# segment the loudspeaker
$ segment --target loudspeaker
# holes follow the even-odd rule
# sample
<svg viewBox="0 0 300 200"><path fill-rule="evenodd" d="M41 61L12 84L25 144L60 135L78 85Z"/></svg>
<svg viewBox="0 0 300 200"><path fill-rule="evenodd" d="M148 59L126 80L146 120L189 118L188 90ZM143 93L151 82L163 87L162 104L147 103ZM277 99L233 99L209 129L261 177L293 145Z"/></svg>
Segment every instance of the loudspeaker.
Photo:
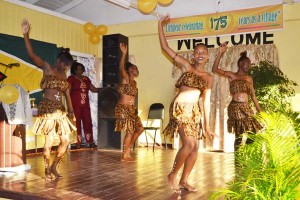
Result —
<svg viewBox="0 0 300 200"><path fill-rule="evenodd" d="M107 87L105 88L99 88L98 97L98 117L102 119L114 119L115 117L115 110L116 104L117 104L120 97L120 95L115 87Z"/></svg>
<svg viewBox="0 0 300 200"><path fill-rule="evenodd" d="M101 149L115 149L120 150L121 146L121 133L117 132L114 131L115 125L115 108L120 96L115 87L107 87L105 88L99 88L98 95L98 148Z"/></svg>
<svg viewBox="0 0 300 200"><path fill-rule="evenodd" d="M108 149L121 150L121 134L120 132L116 132L114 131L115 125L115 119L100 119L99 117L98 126L98 146L97 144L98 149Z"/></svg>
<svg viewBox="0 0 300 200"><path fill-rule="evenodd" d="M128 37L125 36L120 34L112 34L110 35L104 35L103 38L103 86L106 87L113 87L118 84L120 80L119 71L119 64L122 52L121 53L120 47L120 43L124 43L126 45L129 51L128 41ZM128 51L126 58L126 63L128 61L128 57L129 53Z"/></svg>

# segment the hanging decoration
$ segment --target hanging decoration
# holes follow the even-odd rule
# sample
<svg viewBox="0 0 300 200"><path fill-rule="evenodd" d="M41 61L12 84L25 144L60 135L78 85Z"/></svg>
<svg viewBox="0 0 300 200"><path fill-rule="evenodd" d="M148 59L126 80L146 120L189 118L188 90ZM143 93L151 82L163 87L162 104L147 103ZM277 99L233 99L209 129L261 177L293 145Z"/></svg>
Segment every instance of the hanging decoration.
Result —
<svg viewBox="0 0 300 200"><path fill-rule="evenodd" d="M173 0L157 0L158 4L163 6L167 6L173 2Z"/></svg>
<svg viewBox="0 0 300 200"><path fill-rule="evenodd" d="M85 24L84 27L84 31L89 34L91 34L95 32L96 28L97 27L93 24L89 22Z"/></svg>
<svg viewBox="0 0 300 200"><path fill-rule="evenodd" d="M167 6L173 2L173 0L138 0L137 2L137 6L139 11L145 14L150 14L156 9L157 5L158 4L162 6Z"/></svg>
<svg viewBox="0 0 300 200"><path fill-rule="evenodd" d="M13 86L9 85L5 85L0 88L0 102L3 102L5 104L11 104L17 102L17 101L19 97L19 93L17 88Z"/></svg>
<svg viewBox="0 0 300 200"><path fill-rule="evenodd" d="M149 14L153 12L157 5L157 0L138 0L138 8L142 13Z"/></svg>
<svg viewBox="0 0 300 200"><path fill-rule="evenodd" d="M100 40L100 36L98 34L94 33L93 33L91 34L90 35L90 42L93 44L98 44Z"/></svg>
<svg viewBox="0 0 300 200"><path fill-rule="evenodd" d="M88 35L89 33L89 39L92 44L98 44L100 41L100 37L101 35L105 35L108 31L108 30L107 26L104 25L100 25L96 26L92 23L91 22L87 22L84 26L84 30Z"/></svg>

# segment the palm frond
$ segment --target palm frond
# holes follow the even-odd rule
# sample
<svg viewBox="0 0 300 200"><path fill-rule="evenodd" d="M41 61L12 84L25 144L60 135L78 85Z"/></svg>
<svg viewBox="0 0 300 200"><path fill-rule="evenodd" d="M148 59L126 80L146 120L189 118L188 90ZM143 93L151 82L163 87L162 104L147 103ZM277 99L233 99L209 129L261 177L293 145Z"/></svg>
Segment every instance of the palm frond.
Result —
<svg viewBox="0 0 300 200"><path fill-rule="evenodd" d="M295 198L300 184L300 153L299 136L298 130L294 128L293 120L282 113L278 112L273 114L262 113L258 116L258 120L266 127L258 134L248 134L248 137L254 141L253 143L249 145L241 146L236 153L236 174L235 179L227 184L227 188L220 190L212 195L212 199L216 199L220 197L227 199L274 199L287 200Z"/></svg>

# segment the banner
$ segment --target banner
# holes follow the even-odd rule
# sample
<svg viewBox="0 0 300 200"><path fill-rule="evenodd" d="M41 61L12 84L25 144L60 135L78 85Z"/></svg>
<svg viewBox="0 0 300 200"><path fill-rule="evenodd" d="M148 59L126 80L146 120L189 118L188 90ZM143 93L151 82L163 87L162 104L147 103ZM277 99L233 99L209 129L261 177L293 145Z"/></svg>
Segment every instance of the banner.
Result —
<svg viewBox="0 0 300 200"><path fill-rule="evenodd" d="M168 24L164 27L165 35L168 40L178 39L195 38L199 38L211 36L228 35L263 31L272 30L279 30L283 29L283 4L268 6L256 8L239 10L226 12L221 12L210 14L187 17L177 18L172 18Z"/></svg>

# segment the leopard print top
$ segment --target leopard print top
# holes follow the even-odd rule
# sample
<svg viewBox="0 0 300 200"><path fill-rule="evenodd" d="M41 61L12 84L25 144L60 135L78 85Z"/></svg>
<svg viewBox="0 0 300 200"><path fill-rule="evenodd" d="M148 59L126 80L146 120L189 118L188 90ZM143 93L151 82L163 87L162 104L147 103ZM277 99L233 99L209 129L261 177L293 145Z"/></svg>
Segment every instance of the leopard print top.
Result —
<svg viewBox="0 0 300 200"><path fill-rule="evenodd" d="M69 86L69 84L67 80L62 79L57 76L53 75L44 75L41 81L40 86L43 89L56 89L62 92L65 92Z"/></svg>
<svg viewBox="0 0 300 200"><path fill-rule="evenodd" d="M175 85L178 89L181 86L186 86L190 87L197 88L202 92L207 88L207 84L206 80L205 80L201 77L192 72L184 72L177 81Z"/></svg>
<svg viewBox="0 0 300 200"><path fill-rule="evenodd" d="M235 79L230 82L230 92L233 96L233 94L241 93L245 93L250 94L250 83L248 81L240 79Z"/></svg>
<svg viewBox="0 0 300 200"><path fill-rule="evenodd" d="M118 87L118 92L121 94L123 94L131 96L136 96L138 91L137 87L131 84L120 84L119 89Z"/></svg>

